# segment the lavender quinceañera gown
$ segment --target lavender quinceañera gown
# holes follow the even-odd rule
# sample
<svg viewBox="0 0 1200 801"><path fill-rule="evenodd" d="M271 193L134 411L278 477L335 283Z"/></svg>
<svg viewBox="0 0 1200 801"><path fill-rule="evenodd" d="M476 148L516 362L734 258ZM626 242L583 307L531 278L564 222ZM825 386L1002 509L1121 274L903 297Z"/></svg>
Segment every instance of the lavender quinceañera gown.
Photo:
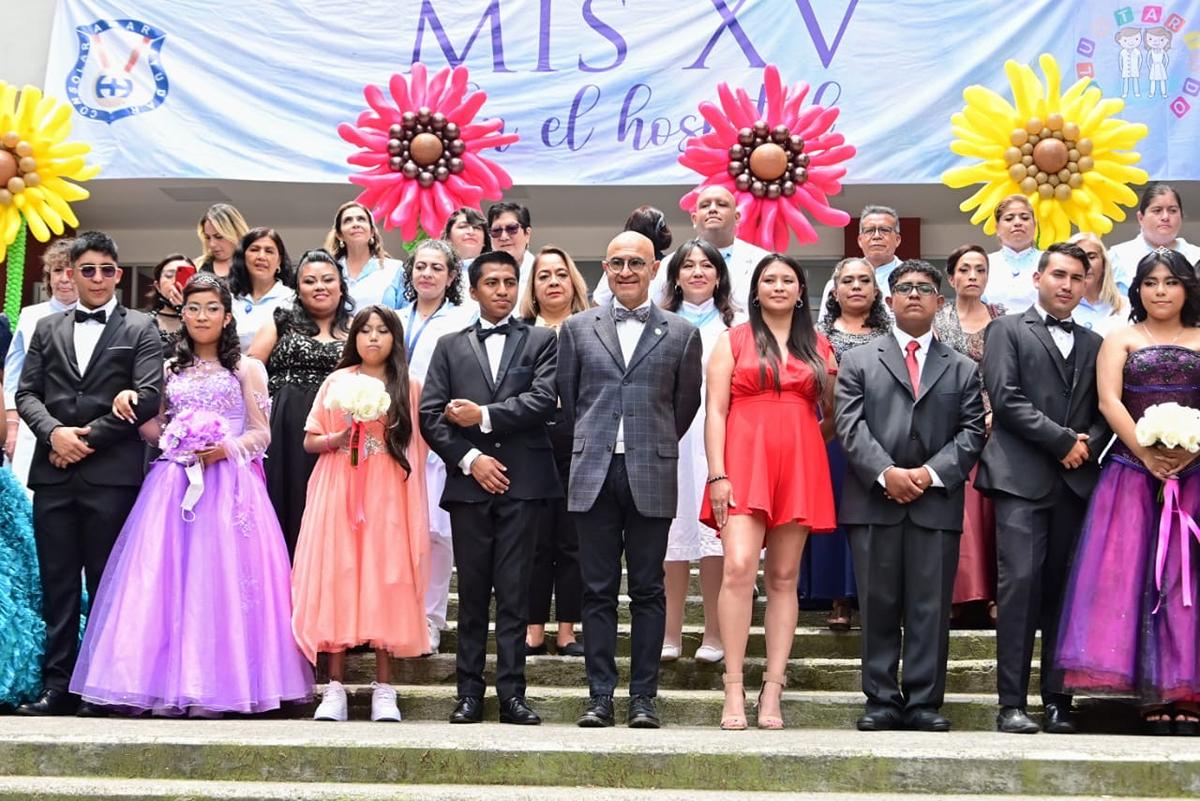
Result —
<svg viewBox="0 0 1200 801"><path fill-rule="evenodd" d="M165 416L168 420L189 409L218 414L228 422L229 434L224 444L228 457L203 469L203 490L191 513L181 509L190 482L184 465L165 457L154 462L110 556L70 687L89 702L174 714L205 712L255 713L277 708L283 701L307 699L311 694L312 674L291 632L290 567L283 536L267 493L259 459L270 441L266 376L262 363L244 355L235 373L214 362L201 361L176 373L166 370Z"/></svg>
<svg viewBox="0 0 1200 801"><path fill-rule="evenodd" d="M1084 693L1133 696L1148 705L1200 699L1200 598L1192 597L1192 606L1185 606L1185 565L1193 596L1200 595L1200 548L1190 533L1181 533L1179 515L1172 515L1169 528L1160 533L1163 483L1154 478L1120 440L1114 444L1094 494L1082 532L1064 602L1057 654L1059 676L1066 689ZM1153 404L1172 402L1200 409L1200 353L1178 346L1152 346L1129 353L1124 369L1123 402L1135 422ZM1195 462L1178 476L1178 509L1200 520L1200 462ZM1157 567L1161 561L1161 589Z"/></svg>

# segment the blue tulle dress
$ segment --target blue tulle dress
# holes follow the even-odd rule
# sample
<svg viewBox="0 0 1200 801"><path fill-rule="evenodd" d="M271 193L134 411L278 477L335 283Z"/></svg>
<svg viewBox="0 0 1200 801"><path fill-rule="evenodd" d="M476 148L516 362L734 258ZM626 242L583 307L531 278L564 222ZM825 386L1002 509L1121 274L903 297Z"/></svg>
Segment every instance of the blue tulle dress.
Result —
<svg viewBox="0 0 1200 801"><path fill-rule="evenodd" d="M42 688L41 667L45 643L45 625L41 615L41 588L32 521L32 509L24 489L8 467L0 467L0 707L11 707L36 698Z"/></svg>

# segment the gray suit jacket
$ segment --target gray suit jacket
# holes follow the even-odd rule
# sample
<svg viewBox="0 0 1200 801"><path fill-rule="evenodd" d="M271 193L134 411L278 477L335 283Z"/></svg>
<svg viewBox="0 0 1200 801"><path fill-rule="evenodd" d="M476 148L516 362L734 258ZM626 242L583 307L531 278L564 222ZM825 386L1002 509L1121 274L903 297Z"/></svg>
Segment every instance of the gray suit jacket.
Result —
<svg viewBox="0 0 1200 801"><path fill-rule="evenodd" d="M839 508L839 522L848 525L895 525L907 518L925 528L960 531L962 527L964 484L984 444L984 408L976 363L933 338L921 374L921 386L915 402L903 355L895 337L889 334L845 353L840 363L836 389L836 424L850 464ZM909 469L926 465L936 472L946 486L929 488L918 500L906 505L887 499L877 477L892 464Z"/></svg>
<svg viewBox="0 0 1200 801"><path fill-rule="evenodd" d="M610 306L602 306L572 315L561 328L559 339L557 383L562 408L561 423L573 434L568 509L573 512L587 512L594 504L610 467L619 421L624 418L625 463L636 508L643 516L671 518L676 515L678 442L689 427L701 401L701 340L698 330L682 318L654 306L628 365L624 361Z"/></svg>

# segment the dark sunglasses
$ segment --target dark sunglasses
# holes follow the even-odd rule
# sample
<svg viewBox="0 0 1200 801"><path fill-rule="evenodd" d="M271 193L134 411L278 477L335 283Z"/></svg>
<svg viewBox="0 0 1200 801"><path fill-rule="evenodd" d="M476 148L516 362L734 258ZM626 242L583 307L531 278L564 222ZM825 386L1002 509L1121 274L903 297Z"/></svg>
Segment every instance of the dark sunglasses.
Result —
<svg viewBox="0 0 1200 801"><path fill-rule="evenodd" d="M109 263L98 265L88 263L81 265L76 268L80 275L87 279L93 279L95 276L98 269L103 278L114 278L118 269L117 265Z"/></svg>
<svg viewBox="0 0 1200 801"><path fill-rule="evenodd" d="M495 226L490 229L490 235L494 238L498 238L504 235L512 237L523 230L523 226L518 223L512 223L502 226Z"/></svg>

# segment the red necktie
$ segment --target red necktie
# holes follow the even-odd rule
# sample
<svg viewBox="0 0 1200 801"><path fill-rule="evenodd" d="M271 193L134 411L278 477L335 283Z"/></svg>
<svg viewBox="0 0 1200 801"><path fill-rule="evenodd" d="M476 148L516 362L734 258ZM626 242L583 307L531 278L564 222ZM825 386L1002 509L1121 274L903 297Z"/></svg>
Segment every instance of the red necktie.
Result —
<svg viewBox="0 0 1200 801"><path fill-rule="evenodd" d="M915 340L910 340L906 346L906 350L905 363L908 371L913 392L915 398L919 392L920 368L916 358L916 351L920 348L920 344Z"/></svg>

